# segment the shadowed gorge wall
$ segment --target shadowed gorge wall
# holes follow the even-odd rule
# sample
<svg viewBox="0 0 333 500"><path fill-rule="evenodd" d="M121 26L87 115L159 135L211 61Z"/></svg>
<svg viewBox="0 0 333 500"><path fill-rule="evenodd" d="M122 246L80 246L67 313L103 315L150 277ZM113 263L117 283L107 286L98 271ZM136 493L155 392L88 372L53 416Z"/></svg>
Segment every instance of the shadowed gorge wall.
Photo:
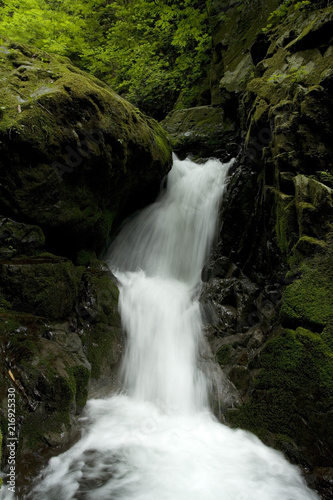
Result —
<svg viewBox="0 0 333 500"><path fill-rule="evenodd" d="M71 443L76 429L76 416L83 410L88 394L100 394L116 387L116 373L123 346L123 339L118 312L118 291L115 279L106 265L95 257L109 244L110 237L124 217L148 203L158 193L161 181L171 167L171 149L161 127L111 90L105 84L75 68L68 59L52 55L27 46L2 41L0 56L2 83L0 102L0 362L0 421L4 439L3 464L7 462L7 389L12 386L16 392L18 488L26 483L49 456Z"/></svg>
<svg viewBox="0 0 333 500"><path fill-rule="evenodd" d="M206 84L211 96L211 105L171 112L163 123L180 155L237 157L237 165L231 174L227 196L221 212L220 240L210 261L203 271L204 289L201 297L209 316L206 332L220 366L238 391L240 404L224 412L224 417L230 424L251 430L267 443L282 450L290 460L304 467L309 483L318 488L324 499L331 499L333 452L330 430L332 395L332 327L332 208L333 169L332 160L332 71L333 63L332 30L333 8L326 2L216 2L211 7L214 53L209 77Z"/></svg>

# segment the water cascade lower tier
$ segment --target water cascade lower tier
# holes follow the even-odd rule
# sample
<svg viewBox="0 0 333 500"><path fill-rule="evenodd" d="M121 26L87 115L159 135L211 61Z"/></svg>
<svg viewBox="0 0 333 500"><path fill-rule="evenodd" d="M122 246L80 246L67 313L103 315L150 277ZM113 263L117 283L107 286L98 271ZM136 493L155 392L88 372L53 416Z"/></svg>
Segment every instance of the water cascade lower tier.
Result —
<svg viewBox="0 0 333 500"><path fill-rule="evenodd" d="M104 399L89 400L85 414L82 438L67 452L50 460L29 497L34 500L317 500L317 495L306 486L297 468L289 464L281 454L265 446L253 434L240 430L233 430L217 422L209 408L209 376L200 369L200 354L205 343L199 303L200 273L213 243L219 209L230 165L214 160L198 165L188 160L180 161L175 158L166 188L156 203L144 210L124 227L109 253L108 262L120 282L119 306L124 329L127 335L127 344L120 375L123 392Z"/></svg>

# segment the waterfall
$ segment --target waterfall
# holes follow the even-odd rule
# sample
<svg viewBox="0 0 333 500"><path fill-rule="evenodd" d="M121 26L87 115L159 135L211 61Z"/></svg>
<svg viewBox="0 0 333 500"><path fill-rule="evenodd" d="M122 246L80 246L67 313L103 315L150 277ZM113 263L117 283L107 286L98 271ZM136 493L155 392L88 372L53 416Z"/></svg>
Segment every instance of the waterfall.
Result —
<svg viewBox="0 0 333 500"><path fill-rule="evenodd" d="M108 398L90 400L87 405L82 438L67 452L51 459L29 498L36 500L314 500L318 496L306 486L297 468L289 464L280 453L265 446L253 434L240 430L233 430L217 422L209 409L208 396L209 380L199 367L200 352L204 341L199 303L200 273L213 242L219 207L229 166L213 159L199 165L187 160L175 160L166 188L156 202L144 210L124 227L108 255L108 264L118 278L120 290L119 306L127 344L120 375L123 391Z"/></svg>
<svg viewBox="0 0 333 500"><path fill-rule="evenodd" d="M120 311L124 328L128 335L128 342L122 368L124 384L130 396L138 401L149 401L157 403L165 409L190 413L208 406L207 395L207 380L197 367L198 350L203 343L200 308L197 298L201 272L214 238L219 205L225 185L225 180L230 164L222 165L218 160L209 160L205 165L198 165L188 160L182 161L175 159L173 168L169 176L166 190L158 201L146 209L123 230L109 254L109 264L120 281Z"/></svg>

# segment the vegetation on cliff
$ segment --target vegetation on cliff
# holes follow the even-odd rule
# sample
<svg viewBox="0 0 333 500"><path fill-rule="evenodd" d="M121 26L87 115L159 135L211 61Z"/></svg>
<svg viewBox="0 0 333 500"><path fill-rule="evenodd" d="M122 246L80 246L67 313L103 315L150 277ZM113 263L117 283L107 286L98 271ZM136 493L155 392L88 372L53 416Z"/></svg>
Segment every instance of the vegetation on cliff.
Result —
<svg viewBox="0 0 333 500"><path fill-rule="evenodd" d="M124 217L156 196L161 182L171 165L171 150L166 136L159 124L113 92L107 85L72 65L69 59L3 39L0 46L0 60L2 75L2 90L0 98L0 345L0 426L4 437L3 464L8 460L7 390L14 385L16 394L18 489L34 474L54 449L69 442L76 428L76 417L85 405L88 393L115 388L115 372L122 350L122 333L117 309L118 291L114 278L106 266L95 257L108 245L111 233Z"/></svg>
<svg viewBox="0 0 333 500"><path fill-rule="evenodd" d="M160 118L170 110L180 95L180 104L190 105L198 91L198 85L209 64L210 42L208 19L209 2L201 2L197 0L158 0L141 0L131 1L117 0L109 3L104 0L48 2L44 0L8 0L3 2L0 17L0 34L20 43L28 43L41 49L69 57L75 64L111 85L113 89L152 116Z"/></svg>
<svg viewBox="0 0 333 500"><path fill-rule="evenodd" d="M221 239L207 269L202 300L214 306L217 317L206 329L218 362L237 390L241 403L228 410L225 417L230 424L251 430L267 443L280 449L294 462L304 467L310 484L318 488L324 499L332 498L333 444L330 435L332 395L332 320L333 316L332 289L332 177L333 89L332 68L333 64L332 37L333 9L329 2L255 1L233 4L229 2L223 19L217 20L212 32L214 50L209 85L212 105L199 108L206 121L204 129L193 123L194 110L183 110L180 122L178 110L166 118L165 125L175 139L174 143L180 152L195 150L192 145L198 143L199 154L211 154L210 146L218 156L238 155L239 165L231 177L228 193L221 214ZM215 119L216 108L221 108L220 145L210 142L207 149L202 139ZM212 6L216 14L225 2L215 1Z"/></svg>
<svg viewBox="0 0 333 500"><path fill-rule="evenodd" d="M197 105L196 109L179 109L164 122L178 151L184 154L238 156L238 169L231 174L227 199L221 214L221 239L208 271L203 299L215 306L217 321L207 327L216 358L238 393L240 404L225 413L228 422L251 430L267 443L284 451L290 460L303 466L325 499L332 498L333 445L330 430L332 415L333 304L332 299L332 211L333 58L332 43L333 8L328 1L262 0L227 1L163 0L65 2L37 0L13 1L1 1L0 32L3 37L0 52L4 84L0 111L1 159L0 179L1 209L6 216L0 222L0 311L3 347L9 342L9 356L2 365L2 411L8 382L8 368L18 366L15 373L26 394L20 393L21 415L27 415L30 402L38 404L22 428L21 449L23 454L44 445L48 449L59 442L61 431L70 436L75 414L85 402L89 378L111 377L121 351L116 287L106 270L94 259L94 251L101 250L116 222L141 199L147 201L147 191L155 193L170 162L170 149L159 125L113 94L106 85L73 66L68 59L44 53L45 49L71 58L76 64L102 78L144 110L160 118L175 105L180 108ZM45 248L67 258L45 253ZM8 43L4 37L11 36L16 43ZM37 50L22 44L31 41Z"/></svg>

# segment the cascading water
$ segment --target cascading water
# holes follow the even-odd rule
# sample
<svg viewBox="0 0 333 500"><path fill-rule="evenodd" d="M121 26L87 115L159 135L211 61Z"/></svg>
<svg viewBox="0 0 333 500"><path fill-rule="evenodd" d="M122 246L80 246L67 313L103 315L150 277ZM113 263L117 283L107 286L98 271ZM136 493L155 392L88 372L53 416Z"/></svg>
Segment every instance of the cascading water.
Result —
<svg viewBox="0 0 333 500"><path fill-rule="evenodd" d="M124 228L109 256L109 263L120 283L120 309L123 325L128 337L121 373L125 393L105 399L90 400L87 406L85 430L82 439L67 452L52 459L29 497L34 500L259 500L316 500L318 496L306 486L297 469L286 461L281 454L265 446L253 435L244 431L231 429L217 422L208 407L208 380L198 367L198 356L204 343L198 297L201 270L213 240L219 204L229 166L213 159L201 165L175 159L166 190L157 202L143 211Z"/></svg>

